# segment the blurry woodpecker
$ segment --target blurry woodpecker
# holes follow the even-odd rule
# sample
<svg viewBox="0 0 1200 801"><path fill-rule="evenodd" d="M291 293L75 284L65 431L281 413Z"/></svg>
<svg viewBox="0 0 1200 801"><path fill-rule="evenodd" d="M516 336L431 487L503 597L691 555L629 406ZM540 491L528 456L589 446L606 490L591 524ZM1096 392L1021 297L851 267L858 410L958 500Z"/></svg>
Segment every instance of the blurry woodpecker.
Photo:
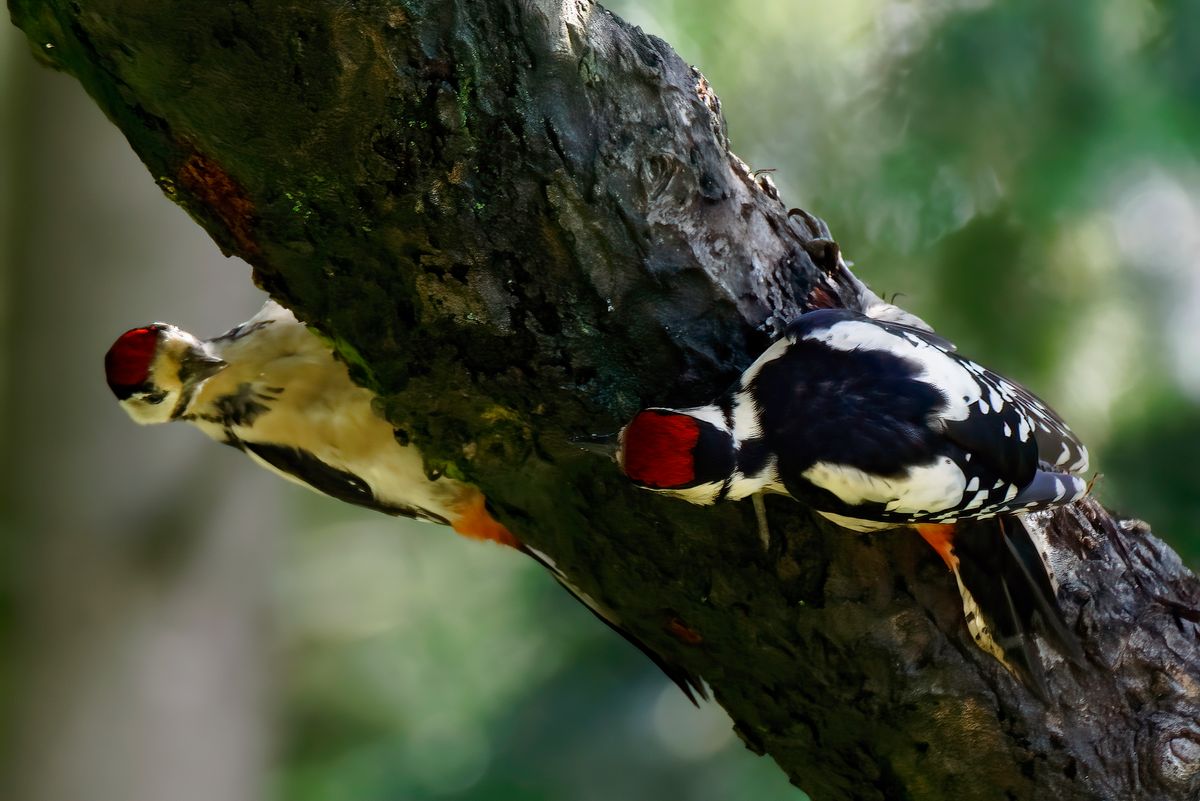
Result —
<svg viewBox="0 0 1200 801"><path fill-rule="evenodd" d="M327 345L283 307L269 300L252 319L211 340L201 340L171 324L155 323L129 330L120 336L105 355L106 381L124 409L137 424L155 424L179 420L191 423L213 439L244 451L256 462L287 479L334 498L385 513L444 524L468 538L494 541L525 553L547 568L561 585L606 624L646 654L693 700L708 697L698 678L664 658L621 626L613 613L571 583L549 556L522 543L489 513L483 493L475 486L443 476L429 477L418 448L399 442L391 425L373 410L374 393L353 383L346 368Z"/></svg>
<svg viewBox="0 0 1200 801"><path fill-rule="evenodd" d="M743 374L727 393L709 405L683 409L646 408L619 432L615 460L636 485L702 505L752 496L763 527L761 493L787 494L839 525L860 532L912 525L939 554L956 577L971 634L979 646L1014 671L1014 664L1040 686L1040 670L1029 639L1029 627L1036 613L1063 650L1080 662L1083 654L1062 618L1052 579L1019 514L1068 504L1084 496L1089 486L1075 474L1088 470L1088 452L1062 420L1030 391L957 354L949 342L925 330L840 309L824 309L801 315ZM956 547L955 522L1016 514L987 527L998 547Z"/></svg>

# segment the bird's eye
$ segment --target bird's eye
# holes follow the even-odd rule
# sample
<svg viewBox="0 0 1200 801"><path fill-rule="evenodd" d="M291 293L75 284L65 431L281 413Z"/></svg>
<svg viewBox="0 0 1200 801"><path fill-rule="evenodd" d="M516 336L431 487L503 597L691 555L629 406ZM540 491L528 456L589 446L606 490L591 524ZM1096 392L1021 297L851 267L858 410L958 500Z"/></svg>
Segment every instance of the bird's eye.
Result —
<svg viewBox="0 0 1200 801"><path fill-rule="evenodd" d="M150 393L144 396L143 400L146 404L153 405L161 404L166 399L166 392L159 391L157 392Z"/></svg>

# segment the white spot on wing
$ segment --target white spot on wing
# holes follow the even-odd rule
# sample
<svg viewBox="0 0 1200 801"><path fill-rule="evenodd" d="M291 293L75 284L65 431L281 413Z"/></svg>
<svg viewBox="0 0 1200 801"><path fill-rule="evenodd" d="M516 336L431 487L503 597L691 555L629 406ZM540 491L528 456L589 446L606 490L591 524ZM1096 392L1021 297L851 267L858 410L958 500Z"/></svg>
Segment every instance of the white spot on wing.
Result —
<svg viewBox="0 0 1200 801"><path fill-rule="evenodd" d="M1089 460L1089 455L1086 447L1079 445L1079 457L1068 469L1072 472L1082 472L1088 470Z"/></svg>
<svg viewBox="0 0 1200 801"><path fill-rule="evenodd" d="M1056 477L1054 480L1055 494L1053 500L1058 501L1064 497L1067 491L1066 486L1061 479Z"/></svg>
<svg viewBox="0 0 1200 801"><path fill-rule="evenodd" d="M1068 482L1072 485L1072 491L1068 502L1072 502L1081 499L1087 492L1087 483L1080 479L1075 477L1067 477Z"/></svg>

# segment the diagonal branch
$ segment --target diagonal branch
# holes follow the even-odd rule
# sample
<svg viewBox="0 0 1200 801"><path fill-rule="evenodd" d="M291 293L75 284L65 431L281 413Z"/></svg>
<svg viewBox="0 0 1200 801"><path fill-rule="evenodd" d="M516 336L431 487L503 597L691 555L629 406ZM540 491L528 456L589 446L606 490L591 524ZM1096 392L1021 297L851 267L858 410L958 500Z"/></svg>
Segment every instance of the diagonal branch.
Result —
<svg viewBox="0 0 1200 801"><path fill-rule="evenodd" d="M689 405L713 398L766 345L779 323L811 305L862 305L878 301L841 268L810 217L789 214L775 191L729 151L718 99L706 82L665 45L589 2L538 0L298 4L267 0L155 4L94 0L9 0L12 13L42 59L75 75L127 137L164 191L189 211L225 251L249 260L261 285L331 337L362 380L384 395L388 417L427 452L435 466L480 484L509 528L554 558L581 587L612 606L641 638L708 680L750 749L771 755L796 783L820 799L1181 798L1200 790L1200 665L1193 614L1200 587L1174 554L1134 521L1119 522L1090 500L1037 522L1048 538L1067 615L1082 637L1092 668L1080 671L1045 652L1054 704L1048 708L970 644L951 578L915 536L849 536L782 498L767 502L773 529L788 542L780 553L762 554L750 503L702 509L630 488L613 470L569 446L573 434L610 431L642 404ZM670 635L681 623L703 639L690 644Z"/></svg>

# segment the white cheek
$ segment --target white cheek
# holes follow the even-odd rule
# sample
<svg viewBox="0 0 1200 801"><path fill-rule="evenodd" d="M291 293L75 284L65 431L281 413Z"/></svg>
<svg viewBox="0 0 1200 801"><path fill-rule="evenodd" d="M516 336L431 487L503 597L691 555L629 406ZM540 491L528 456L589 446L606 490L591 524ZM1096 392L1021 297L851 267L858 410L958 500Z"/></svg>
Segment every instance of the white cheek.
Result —
<svg viewBox="0 0 1200 801"><path fill-rule="evenodd" d="M140 425L149 425L165 423L171 421L171 415L179 398L179 392L169 392L161 403L151 404L141 399L130 399L122 402L121 405L133 421Z"/></svg>
<svg viewBox="0 0 1200 801"><path fill-rule="evenodd" d="M683 500L693 504L705 506L714 504L723 484L722 482L711 482L693 487L680 489L652 489L656 492Z"/></svg>

